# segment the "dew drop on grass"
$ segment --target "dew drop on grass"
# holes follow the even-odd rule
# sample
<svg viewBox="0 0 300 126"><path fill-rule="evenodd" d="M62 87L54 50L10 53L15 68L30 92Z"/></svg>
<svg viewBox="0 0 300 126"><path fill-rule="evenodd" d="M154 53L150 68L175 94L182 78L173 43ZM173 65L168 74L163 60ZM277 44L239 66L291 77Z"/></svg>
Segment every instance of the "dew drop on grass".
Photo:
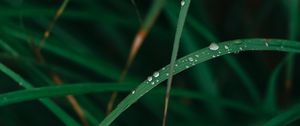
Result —
<svg viewBox="0 0 300 126"><path fill-rule="evenodd" d="M130 93L133 94L135 93L135 90L134 90Z"/></svg>
<svg viewBox="0 0 300 126"><path fill-rule="evenodd" d="M185 5L185 1L183 0L181 0L181 6L184 6Z"/></svg>
<svg viewBox="0 0 300 126"><path fill-rule="evenodd" d="M229 48L226 44L224 47L225 49L229 49Z"/></svg>
<svg viewBox="0 0 300 126"><path fill-rule="evenodd" d="M154 72L153 76L156 77L160 76L159 75L159 73L158 72Z"/></svg>
<svg viewBox="0 0 300 126"><path fill-rule="evenodd" d="M154 85L156 83L153 82L150 84Z"/></svg>
<svg viewBox="0 0 300 126"><path fill-rule="evenodd" d="M169 73L166 73L166 76L169 76Z"/></svg>
<svg viewBox="0 0 300 126"><path fill-rule="evenodd" d="M241 47L238 49L243 50L243 48Z"/></svg>
<svg viewBox="0 0 300 126"><path fill-rule="evenodd" d="M235 40L234 43L237 44L241 44L243 42L240 40Z"/></svg>
<svg viewBox="0 0 300 126"><path fill-rule="evenodd" d="M268 47L269 47L269 45L266 41L265 46Z"/></svg>
<svg viewBox="0 0 300 126"><path fill-rule="evenodd" d="M150 75L147 79L148 81L152 81L152 77Z"/></svg>
<svg viewBox="0 0 300 126"><path fill-rule="evenodd" d="M219 49L218 43L217 45L216 43L211 43L209 46L210 51L211 50L215 50L214 51Z"/></svg>
<svg viewBox="0 0 300 126"><path fill-rule="evenodd" d="M192 62L193 61L195 60L191 57L189 57L188 60Z"/></svg>
<svg viewBox="0 0 300 126"><path fill-rule="evenodd" d="M217 56L213 55L211 56L214 58Z"/></svg>
<svg viewBox="0 0 300 126"><path fill-rule="evenodd" d="M196 54L195 56L198 57L200 56Z"/></svg>

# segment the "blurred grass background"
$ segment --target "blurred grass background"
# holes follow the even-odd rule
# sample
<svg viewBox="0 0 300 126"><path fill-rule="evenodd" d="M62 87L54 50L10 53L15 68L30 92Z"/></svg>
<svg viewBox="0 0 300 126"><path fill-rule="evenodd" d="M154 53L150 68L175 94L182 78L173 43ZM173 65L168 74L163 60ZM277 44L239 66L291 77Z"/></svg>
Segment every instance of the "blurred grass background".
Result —
<svg viewBox="0 0 300 126"><path fill-rule="evenodd" d="M147 15L151 14L151 9L159 0L147 1L135 0L135 5L129 0L100 1L94 0L70 0L63 13L54 26L41 51L45 62L38 62L35 50L49 24L51 23L56 12L63 2L51 0L0 0L0 62L19 75L34 87L55 86L55 76L59 76L63 83L69 84L88 83L98 84L111 83L111 87L118 86L119 77L127 61L135 35L147 20ZM292 108L299 103L299 77L297 79L299 59L297 55L291 56L290 60L285 60L287 53L259 51L240 53L215 59L201 64L175 76L173 83L174 92L181 93L185 90L201 95L207 99L214 97L216 101L193 99L191 95L184 94L177 97L171 97L168 118L168 125L261 125L275 116ZM291 40L299 40L299 0L212 0L208 1L200 0L192 0L183 33L179 57L183 56L207 46L212 42L218 42L235 39L246 38L277 38ZM155 71L169 64L180 5L180 0L166 0L161 9L153 9L160 12L158 17L153 16L148 19L156 19L132 63L124 82L130 83L134 87L144 80ZM4 106L0 107L0 125L6 126L27 125L65 125L73 123L64 123L49 109L36 100ZM161 125L164 101L164 91L162 86L144 96L135 104L126 111L115 121L113 125ZM106 115L106 108L112 92L102 92L75 96L88 121L89 125L96 125L103 120ZM61 108L67 116L80 126L82 122L77 112L72 109L72 104L63 97L51 98L55 105ZM2 94L24 89L12 78L1 72L0 77L0 90ZM243 111L235 107L222 106L222 99L247 105L256 110L251 112ZM269 83L276 83L275 92L271 97L275 97L275 103L268 101ZM124 85L124 89L117 98L115 105L120 101L132 90ZM299 125L299 121L296 120L289 125Z"/></svg>

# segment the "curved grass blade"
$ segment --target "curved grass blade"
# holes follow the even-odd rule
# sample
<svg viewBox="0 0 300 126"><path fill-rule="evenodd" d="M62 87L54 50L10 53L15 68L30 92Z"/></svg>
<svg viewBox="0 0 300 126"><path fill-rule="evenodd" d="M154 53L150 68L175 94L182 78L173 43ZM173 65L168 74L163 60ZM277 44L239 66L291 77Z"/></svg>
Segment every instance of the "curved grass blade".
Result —
<svg viewBox="0 0 300 126"><path fill-rule="evenodd" d="M162 125L165 126L166 124L167 115L169 100L171 88L173 76L173 72L179 48L180 42L180 40L182 33L186 18L189 7L191 1L189 0L182 0L181 3L181 9L179 15L175 36L172 53L170 64L169 74L170 74L168 78L167 85L165 100L164 111L163 116L163 120ZM156 77L155 75L154 73L154 77Z"/></svg>
<svg viewBox="0 0 300 126"><path fill-rule="evenodd" d="M256 105L258 105L260 102L259 94L254 82L249 76L249 75L241 66L236 60L236 59L230 56L224 56L223 58L234 71L239 78L240 78L243 83L242 83L244 86L248 91L250 96L253 100ZM203 37L204 37L204 39L208 41L212 41L216 42L220 41L214 34L213 32L212 32L198 21L194 18L191 16L187 21L190 26ZM168 10L174 10L174 7L170 6L166 6L168 7L167 12L170 18L174 21L174 15ZM167 4L170 5L172 4Z"/></svg>
<svg viewBox="0 0 300 126"><path fill-rule="evenodd" d="M294 41L275 39L242 39L238 40L235 40L223 42L218 44L218 50L211 50L208 48L204 48L197 51L181 58L174 63L176 64L173 73L174 75L187 69L195 65L220 56L232 53L237 53L241 51L252 51L256 50L273 51L280 51L300 53L300 43ZM119 104L99 125L101 126L105 126L109 125L122 113L134 103L144 95L159 84L167 79L169 75L169 65L166 66L158 71L159 74L160 75L150 80L152 81L146 80L144 81L134 90L128 96L122 100ZM192 61L189 59L193 59Z"/></svg>
<svg viewBox="0 0 300 126"><path fill-rule="evenodd" d="M120 71L121 70L117 69L118 67L112 65L106 61L103 60L95 57L73 52L69 50L66 50L61 47L51 45L51 42L49 42L42 48L45 50L52 52L52 53L74 62L87 68L94 71L98 74L111 79L116 81L119 75ZM2 31L14 37L19 38L26 41L19 41L22 42L26 42L28 38L28 36L20 30L14 29L14 27L13 26L9 27L3 27L5 26L1 27L0 26L1 30ZM107 71L110 71L108 74Z"/></svg>
<svg viewBox="0 0 300 126"><path fill-rule="evenodd" d="M74 95L87 93L96 92L105 92L114 90L117 91L127 91L133 88L134 88L134 86L127 83L121 84L123 85L113 86L113 84L117 85L116 84L118 83L94 83L95 84L87 83L83 83L81 84L74 84L70 85L66 84L67 85L54 86L39 88L34 88L23 90L8 93L0 95L0 106L3 106L12 104L25 101L42 98L52 96L59 96Z"/></svg>
<svg viewBox="0 0 300 126"><path fill-rule="evenodd" d="M79 126L78 122L77 122L71 117L62 109L58 106L52 101L48 99L40 99L41 103L42 103L62 121L65 125L72 126ZM32 84L31 84L25 80L20 76L1 63L0 64L0 70L5 74L14 80L21 86L27 89L31 89L33 88Z"/></svg>
<svg viewBox="0 0 300 126"><path fill-rule="evenodd" d="M0 48L1 48L5 50L9 53L14 56L18 56L17 50L16 52L12 47L7 44L7 42L4 42L4 41L0 39Z"/></svg>
<svg viewBox="0 0 300 126"><path fill-rule="evenodd" d="M264 104L263 108L264 106L265 111L270 112L275 112L278 108L277 109L277 104L276 100L278 95L276 93L277 81L279 80L277 80L280 73L280 71L283 67L290 57L286 57L283 61L280 62L272 73L269 79L268 85L266 89L267 89L267 90L265 98Z"/></svg>
<svg viewBox="0 0 300 126"><path fill-rule="evenodd" d="M282 112L271 119L264 124L263 126L278 126L287 125L295 121L300 118L300 105L298 104L291 108L283 112Z"/></svg>
<svg viewBox="0 0 300 126"><path fill-rule="evenodd" d="M69 95L78 95L90 93L105 92L111 91L128 92L132 90L136 86L131 83L122 83L122 85L118 84L118 86L111 86L118 83L81 83L79 84L66 84L59 86L48 86L39 88L35 88L17 91L6 93L0 95L0 107L18 103L32 100L36 100L42 98L57 97ZM182 89L178 89L174 88L171 92L172 97L184 97L196 99L201 101L208 102L212 104L217 104L241 111L251 114L255 114L256 110L243 103L236 102L231 100L216 98L218 97L214 97L204 94L199 94L198 92ZM154 93L160 95L165 93L166 88L159 88L154 90L150 93ZM81 99L87 102L86 99Z"/></svg>

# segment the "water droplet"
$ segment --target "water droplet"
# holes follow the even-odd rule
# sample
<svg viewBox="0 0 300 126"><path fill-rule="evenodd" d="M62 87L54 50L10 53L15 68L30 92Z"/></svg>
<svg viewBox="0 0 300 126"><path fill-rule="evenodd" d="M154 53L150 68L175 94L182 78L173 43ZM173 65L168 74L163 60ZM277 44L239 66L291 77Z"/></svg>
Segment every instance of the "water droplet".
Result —
<svg viewBox="0 0 300 126"><path fill-rule="evenodd" d="M191 57L187 58L190 60L188 61L192 61L191 62L195 60Z"/></svg>
<svg viewBox="0 0 300 126"><path fill-rule="evenodd" d="M269 45L266 41L265 43L265 46L268 47L269 47Z"/></svg>
<svg viewBox="0 0 300 126"><path fill-rule="evenodd" d="M214 55L211 57L215 58L217 56Z"/></svg>
<svg viewBox="0 0 300 126"><path fill-rule="evenodd" d="M156 82L159 82L159 80L156 80Z"/></svg>
<svg viewBox="0 0 300 126"><path fill-rule="evenodd" d="M147 79L148 81L152 81L152 77L150 75Z"/></svg>
<svg viewBox="0 0 300 126"><path fill-rule="evenodd" d="M241 40L235 40L234 43L239 44L243 43L242 42Z"/></svg>
<svg viewBox="0 0 300 126"><path fill-rule="evenodd" d="M189 68L189 66L185 66L185 68Z"/></svg>
<svg viewBox="0 0 300 126"><path fill-rule="evenodd" d="M185 5L185 1L183 0L181 2L181 6L184 6Z"/></svg>
<svg viewBox="0 0 300 126"><path fill-rule="evenodd" d="M196 54L195 56L198 57L200 56Z"/></svg>
<svg viewBox="0 0 300 126"><path fill-rule="evenodd" d="M209 49L212 50L218 50L219 48L219 47L216 43L212 43L209 45Z"/></svg>
<svg viewBox="0 0 300 126"><path fill-rule="evenodd" d="M221 54L221 51L218 51L219 54Z"/></svg>
<svg viewBox="0 0 300 126"><path fill-rule="evenodd" d="M178 65L179 64L175 64L176 68Z"/></svg>
<svg viewBox="0 0 300 126"><path fill-rule="evenodd" d="M153 76L156 77L160 76L159 75L159 73L158 72L154 72Z"/></svg>
<svg viewBox="0 0 300 126"><path fill-rule="evenodd" d="M238 49L243 50L243 48L241 47Z"/></svg>
<svg viewBox="0 0 300 126"><path fill-rule="evenodd" d="M165 70L165 67L163 67L162 70Z"/></svg>
<svg viewBox="0 0 300 126"><path fill-rule="evenodd" d="M225 49L229 49L229 48L226 44L224 47Z"/></svg>
<svg viewBox="0 0 300 126"><path fill-rule="evenodd" d="M156 83L152 82L151 85L154 85Z"/></svg>
<svg viewBox="0 0 300 126"><path fill-rule="evenodd" d="M134 90L130 93L133 94L135 93L135 90Z"/></svg>

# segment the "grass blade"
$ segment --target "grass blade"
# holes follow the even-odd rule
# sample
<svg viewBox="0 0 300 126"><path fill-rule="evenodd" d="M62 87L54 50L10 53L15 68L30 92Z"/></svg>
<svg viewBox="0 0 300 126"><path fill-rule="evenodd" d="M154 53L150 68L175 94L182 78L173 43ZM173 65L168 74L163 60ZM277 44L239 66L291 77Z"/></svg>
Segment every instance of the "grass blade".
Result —
<svg viewBox="0 0 300 126"><path fill-rule="evenodd" d="M169 72L170 76L168 77L166 93L165 100L164 113L163 117L163 121L162 125L165 126L166 124L167 113L169 101L170 94L172 81L173 77L173 71L175 63L177 56L180 43L180 41L184 25L186 18L190 3L190 0L182 0L181 3L181 9L179 15L175 36L172 53L170 64L170 67ZM154 73L154 77L156 77L155 75Z"/></svg>
<svg viewBox="0 0 300 126"><path fill-rule="evenodd" d="M41 99L40 101L63 122L66 124L64 125L73 126L79 126L79 124L71 117L62 109L58 106L52 101L48 99ZM1 63L0 64L0 70L8 76L12 78L14 80L21 86L27 89L31 89L33 88L32 84L31 84L23 79L22 77L17 74Z"/></svg>
<svg viewBox="0 0 300 126"><path fill-rule="evenodd" d="M211 50L208 48L204 48L190 54L179 59L174 63L179 65L175 67L173 73L174 75L187 69L195 65L220 56L232 53L236 53L242 51L252 51L256 50L273 51L280 51L300 53L300 43L294 41L275 39L242 39L238 40L235 40L223 42L218 44L219 49L217 51ZM159 84L167 79L170 65L158 70L160 76L151 80L151 81L146 80L141 83L134 91L121 101L117 107L98 125L105 126L109 125L122 113L134 103L144 95ZM189 62L189 58L194 58L193 62ZM229 48L225 48L225 46L228 47Z"/></svg>
<svg viewBox="0 0 300 126"><path fill-rule="evenodd" d="M287 7L288 8L289 8L289 28L289 34L288 38L291 40L298 40L297 35L299 31L298 29L299 29L298 23L299 21L299 1L297 0L292 0L288 2ZM286 72L285 87L286 99L288 99L290 95L293 83L294 75L294 71L295 55L294 53L290 53L286 56L289 57L287 65ZM287 101L288 103L288 100Z"/></svg>
<svg viewBox="0 0 300 126"><path fill-rule="evenodd" d="M59 96L74 95L87 93L98 92L105 92L114 90L117 91L127 91L135 87L131 84L130 86L127 82L121 85L116 86L112 86L112 85L117 83L93 83L95 84L87 83L83 83L81 84L74 84L70 85L66 84L67 85L54 86L39 88L34 88L18 91L13 92L0 95L0 106L3 106L25 101L42 98L52 96Z"/></svg>
<svg viewBox="0 0 300 126"><path fill-rule="evenodd" d="M277 104L276 100L278 95L277 96L276 89L278 80L277 80L280 73L281 68L282 69L286 62L289 57L286 57L281 63L277 65L277 66L273 71L269 79L268 85L266 89L267 89L267 90L264 103L264 109L268 112L275 112L278 108L277 109Z"/></svg>
<svg viewBox="0 0 300 126"><path fill-rule="evenodd" d="M263 126L278 126L287 125L292 122L300 118L300 106L299 104L289 109L284 112L282 112L271 119L264 124Z"/></svg>
<svg viewBox="0 0 300 126"><path fill-rule="evenodd" d="M120 76L120 80L118 80L122 82L124 80L131 65L138 52L138 51L143 43L145 38L148 34L155 21L159 15L160 12L163 7L165 0L156 0L151 7L149 14L147 16L145 21L140 29L136 35L131 47L129 55L127 61L123 70ZM114 92L111 97L109 102L107 106L107 113L109 113L112 111L115 99L117 98L118 93L116 92ZM136 6L134 1L131 2Z"/></svg>

